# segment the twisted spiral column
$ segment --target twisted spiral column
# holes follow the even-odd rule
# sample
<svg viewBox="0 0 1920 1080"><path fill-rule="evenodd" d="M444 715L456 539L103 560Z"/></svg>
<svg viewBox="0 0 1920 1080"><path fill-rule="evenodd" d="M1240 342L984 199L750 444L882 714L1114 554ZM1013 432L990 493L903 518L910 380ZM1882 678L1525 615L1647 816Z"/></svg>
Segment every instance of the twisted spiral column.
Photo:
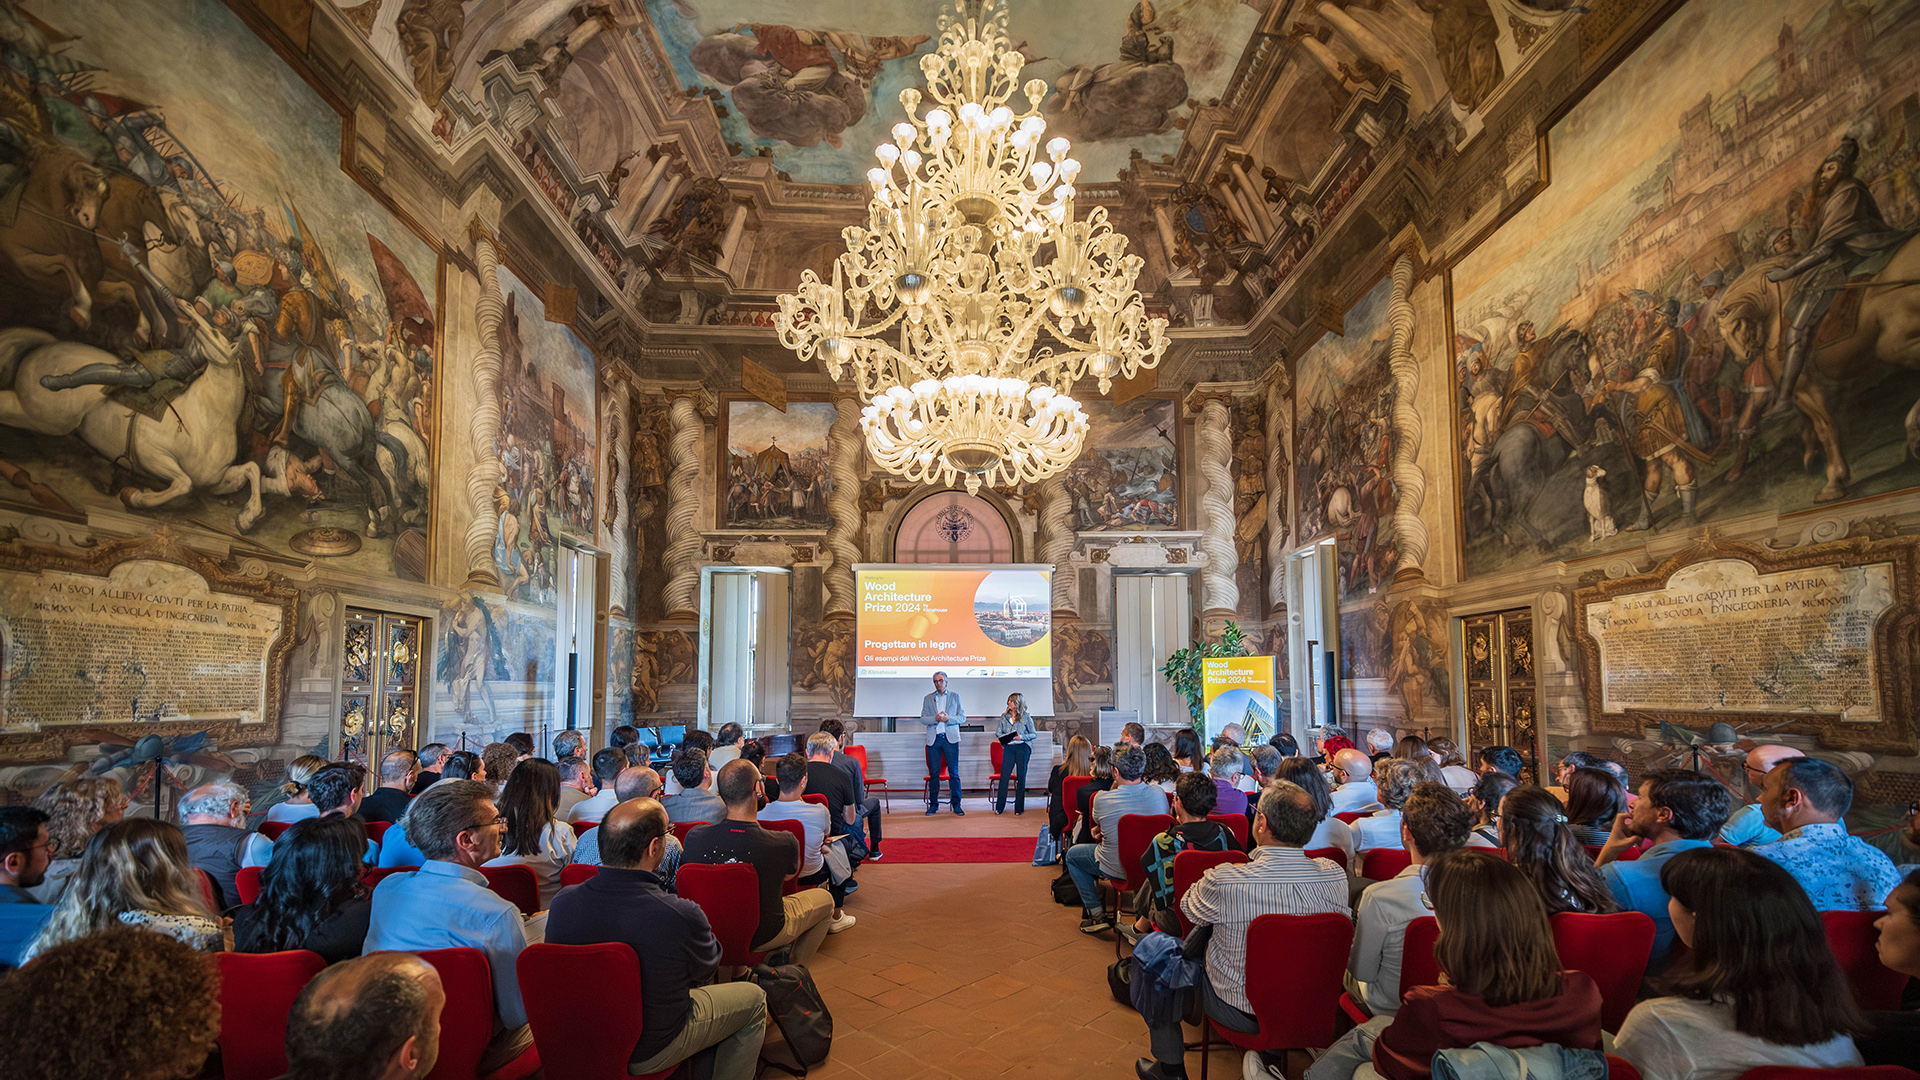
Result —
<svg viewBox="0 0 1920 1080"><path fill-rule="evenodd" d="M1276 612L1284 609L1287 601L1285 563L1290 535L1286 514L1290 501L1288 460L1291 443L1291 391L1283 359L1276 359L1275 375L1268 381L1266 423L1267 454L1266 471L1267 495L1267 594L1269 611Z"/></svg>
<svg viewBox="0 0 1920 1080"><path fill-rule="evenodd" d="M500 431L501 414L499 391L502 363L499 338L505 307L497 276L498 258L492 233L476 226L474 233L479 294L475 308L479 347L471 365L475 397L470 429L470 445L473 461L467 473L466 488L473 517L464 537L468 584L498 588L501 577L493 555L499 519L493 503L494 490L502 477L496 444Z"/></svg>
<svg viewBox="0 0 1920 1080"><path fill-rule="evenodd" d="M601 434L603 442L609 440L615 467L603 481L607 485L604 496L612 512L603 514L603 521L609 532L607 547L615 553L611 569L613 580L612 607L620 609L616 614L625 615L622 602L628 595L626 590L633 577L633 544L628 493L631 485L631 438L628 421L629 387L623 382L614 382L608 386L606 394L606 411Z"/></svg>
<svg viewBox="0 0 1920 1080"><path fill-rule="evenodd" d="M1055 617L1077 617L1077 588L1068 565L1076 536L1072 527L1071 501L1064 474L1056 474L1042 482L1039 489L1042 497L1038 543L1041 561L1052 564L1052 601Z"/></svg>
<svg viewBox="0 0 1920 1080"><path fill-rule="evenodd" d="M1197 433L1200 473L1205 484L1198 509L1202 534L1198 545L1207 558L1200 574L1203 615L1232 614L1238 607L1238 590L1235 580L1237 556L1234 540L1236 522L1233 477L1231 467L1232 446L1229 409L1225 396L1214 392L1203 397Z"/></svg>
<svg viewBox="0 0 1920 1080"><path fill-rule="evenodd" d="M671 423L670 462L666 527L667 545L662 557L668 580L663 595L668 618L698 617L698 589L701 540L698 527L700 453L703 425L696 401L692 395L681 394L674 397L668 410Z"/></svg>
<svg viewBox="0 0 1920 1080"><path fill-rule="evenodd" d="M1428 534L1419 516L1426 490L1426 479L1417 459L1422 437L1422 422L1415 402L1419 387L1419 364L1413 353L1414 311L1410 301L1414 267L1409 254L1398 255L1392 267L1393 288L1387 315L1391 331L1389 365L1395 382L1393 480L1398 495L1393 518L1393 533L1397 551L1396 579L1423 577L1422 565L1428 550Z"/></svg>
<svg viewBox="0 0 1920 1080"><path fill-rule="evenodd" d="M830 524L825 543L834 558L824 574L827 617L851 615L857 610L855 582L852 566L861 559L858 541L864 524L858 498L863 447L859 426L860 406L855 398L842 397L835 400L836 418L828 433L829 469L833 487L828 498Z"/></svg>

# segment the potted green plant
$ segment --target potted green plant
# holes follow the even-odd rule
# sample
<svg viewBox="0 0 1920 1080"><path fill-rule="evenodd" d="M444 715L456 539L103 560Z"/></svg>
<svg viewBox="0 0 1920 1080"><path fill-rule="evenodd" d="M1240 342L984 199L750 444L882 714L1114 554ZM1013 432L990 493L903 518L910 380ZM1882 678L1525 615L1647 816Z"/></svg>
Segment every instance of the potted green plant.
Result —
<svg viewBox="0 0 1920 1080"><path fill-rule="evenodd" d="M1197 643L1172 653L1161 668L1161 674L1186 701L1195 731L1204 731L1204 707L1202 697L1202 663L1203 659L1248 655L1244 633L1231 621L1227 621L1217 640Z"/></svg>

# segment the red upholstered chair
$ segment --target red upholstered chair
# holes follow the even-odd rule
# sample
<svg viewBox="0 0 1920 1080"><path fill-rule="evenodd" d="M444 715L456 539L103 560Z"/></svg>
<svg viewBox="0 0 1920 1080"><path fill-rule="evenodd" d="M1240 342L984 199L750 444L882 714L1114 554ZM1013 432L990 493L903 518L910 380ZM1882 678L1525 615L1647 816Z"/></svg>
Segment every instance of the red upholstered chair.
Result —
<svg viewBox="0 0 1920 1080"><path fill-rule="evenodd" d="M243 867L236 873L236 889L238 896L238 902L242 905L249 905L254 903L263 891L262 875L264 867Z"/></svg>
<svg viewBox="0 0 1920 1080"><path fill-rule="evenodd" d="M537 1047L530 1047L510 1063L484 1076L476 1071L494 1032L495 1005L490 967L484 954L472 947L460 947L421 952L417 955L436 968L442 979L446 999L440 1022L439 1057L425 1080L520 1080L541 1068ZM574 995L566 999L568 1007L579 1007L579 1002L592 995Z"/></svg>
<svg viewBox="0 0 1920 1080"><path fill-rule="evenodd" d="M1557 913L1551 917L1552 931L1563 968L1584 971L1596 981L1603 997L1602 1026L1606 1031L1617 1031L1636 1001L1655 937L1655 925L1650 917L1641 912L1631 911L1608 914Z"/></svg>
<svg viewBox="0 0 1920 1080"><path fill-rule="evenodd" d="M1156 835L1172 827L1174 820L1171 815L1145 815L1130 814L1122 816L1118 824L1117 855L1126 872L1124 879L1107 878L1104 883L1115 891L1115 911L1117 919L1127 909L1126 902L1144 885L1145 873L1141 861L1146 849ZM1118 957L1124 936L1116 934L1116 954Z"/></svg>
<svg viewBox="0 0 1920 1080"><path fill-rule="evenodd" d="M1245 991L1261 1028L1256 1034L1231 1032L1209 1019L1203 1024L1201 1080L1207 1077L1211 1038L1217 1035L1242 1050L1274 1051L1326 1047L1334 1040L1337 1011L1333 1004L1340 996L1354 929L1350 920L1341 914L1290 915L1269 914L1256 917L1247 930Z"/></svg>
<svg viewBox="0 0 1920 1080"><path fill-rule="evenodd" d="M1246 853L1238 851L1217 852L1191 850L1179 852L1174 858L1172 879L1174 904L1173 914L1184 936L1191 928L1179 906L1180 901L1192 885L1198 882L1208 869L1220 865L1248 863L1249 859Z"/></svg>
<svg viewBox="0 0 1920 1080"><path fill-rule="evenodd" d="M258 831L271 841L275 841L291 826L291 822L263 822L259 827Z"/></svg>
<svg viewBox="0 0 1920 1080"><path fill-rule="evenodd" d="M503 898L515 904L523 914L536 914L540 909L539 896L540 892L539 879L528 866L516 866L483 867L479 870L488 880L488 888Z"/></svg>
<svg viewBox="0 0 1920 1080"><path fill-rule="evenodd" d="M1351 811L1336 813L1334 816L1338 819L1350 825L1361 818L1371 816L1371 811Z"/></svg>
<svg viewBox="0 0 1920 1080"><path fill-rule="evenodd" d="M890 799L885 779L871 775L867 748L860 744L849 743L842 748L844 752L857 761L860 767L866 793L871 794L877 790L888 813L890 813Z"/></svg>
<svg viewBox="0 0 1920 1080"><path fill-rule="evenodd" d="M1411 864L1411 855L1403 849L1383 848L1375 848L1365 852L1362 857L1361 876L1376 881L1390 880Z"/></svg>
<svg viewBox="0 0 1920 1080"><path fill-rule="evenodd" d="M797 820L764 820L760 824L768 830L784 832L794 836L803 854L803 866L804 864L804 853L807 842L804 826ZM788 878L783 884L782 895L791 895L802 890L795 878Z"/></svg>
<svg viewBox="0 0 1920 1080"><path fill-rule="evenodd" d="M542 943L528 946L517 959L519 984L536 1044L542 1048L542 1066L546 1075L569 1080L627 1080L629 1057L642 1030L642 992L640 966L633 949L625 944L562 945ZM644 1075L651 1080L662 1080L677 1071L677 1066ZM582 986L593 986L595 993L582 995L578 992Z"/></svg>
<svg viewBox="0 0 1920 1080"><path fill-rule="evenodd" d="M1880 962L1876 946L1877 934L1873 924L1883 912L1821 911L1821 916L1832 952L1846 976L1860 1007L1869 1010L1894 1010L1898 1008L1909 976L1888 968Z"/></svg>
<svg viewBox="0 0 1920 1080"><path fill-rule="evenodd" d="M1249 820L1244 814L1210 814L1208 820L1226 827L1233 833L1241 848L1245 850L1249 848Z"/></svg>
<svg viewBox="0 0 1920 1080"><path fill-rule="evenodd" d="M1081 787L1093 779L1090 777L1067 777L1062 782L1062 802L1065 813L1067 834L1071 836L1075 830L1078 814L1077 794Z"/></svg>
<svg viewBox="0 0 1920 1080"><path fill-rule="evenodd" d="M597 827L600 823L596 821L573 821L571 826L577 838L585 835L586 832Z"/></svg>
<svg viewBox="0 0 1920 1080"><path fill-rule="evenodd" d="M824 794L814 793L807 793L802 796L802 801L830 809L830 805L827 798Z"/></svg>
<svg viewBox="0 0 1920 1080"><path fill-rule="evenodd" d="M751 951L752 938L758 928L760 913L757 873L751 865L738 863L712 865L683 863L676 873L675 886L678 895L697 904L707 916L713 931L723 950L720 964L747 968L762 961L765 954Z"/></svg>
<svg viewBox="0 0 1920 1080"><path fill-rule="evenodd" d="M220 892L210 874L206 871L198 868L194 868L194 873L198 882L203 899L208 909L218 915L222 909L220 901Z"/></svg>
<svg viewBox="0 0 1920 1080"><path fill-rule="evenodd" d="M1441 972L1434 952L1439 933L1437 921L1431 915L1411 921L1404 931L1399 993L1402 998L1411 987L1440 984ZM1339 1006L1355 1024L1364 1023L1369 1017L1368 1012L1357 1004L1347 992L1339 996Z"/></svg>
<svg viewBox="0 0 1920 1080"><path fill-rule="evenodd" d="M1305 854L1308 858L1324 858L1336 862L1343 870L1348 868L1346 853L1337 847L1306 849Z"/></svg>
<svg viewBox="0 0 1920 1080"><path fill-rule="evenodd" d="M369 839L377 844L382 842L386 831L393 826L393 822L375 821L365 822L365 828Z"/></svg>
<svg viewBox="0 0 1920 1080"><path fill-rule="evenodd" d="M361 876L361 880L371 889L378 887L379 883L389 876L396 873L416 871L420 868L416 866L397 866L381 868L367 868Z"/></svg>
<svg viewBox="0 0 1920 1080"><path fill-rule="evenodd" d="M1609 1054L1605 1056L1607 1067L1607 1080L1643 1080L1642 1074L1631 1063L1615 1055Z"/></svg>
<svg viewBox="0 0 1920 1080"><path fill-rule="evenodd" d="M1765 1066L1751 1069L1742 1074L1739 1080L1920 1080L1920 1073L1897 1065L1883 1065L1845 1068L1805 1068L1781 1066Z"/></svg>
<svg viewBox="0 0 1920 1080"><path fill-rule="evenodd" d="M327 965L318 954L303 949L263 954L216 953L221 979L220 996L222 1019L219 1046L226 1080L270 1080L287 1072L285 1040L288 1012L302 988Z"/></svg>
<svg viewBox="0 0 1920 1080"><path fill-rule="evenodd" d="M600 867L594 864L579 864L575 863L562 868L560 878L561 888L579 884L596 876L599 871Z"/></svg>
<svg viewBox="0 0 1920 1080"><path fill-rule="evenodd" d="M706 823L702 822L684 822L671 825L675 837L684 843L688 834L695 828Z"/></svg>

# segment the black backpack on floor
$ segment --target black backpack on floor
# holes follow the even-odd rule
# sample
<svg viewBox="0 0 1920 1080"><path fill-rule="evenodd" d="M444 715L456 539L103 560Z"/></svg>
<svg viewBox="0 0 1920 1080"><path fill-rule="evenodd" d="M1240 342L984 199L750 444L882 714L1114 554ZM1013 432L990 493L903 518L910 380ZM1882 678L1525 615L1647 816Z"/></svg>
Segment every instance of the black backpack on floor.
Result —
<svg viewBox="0 0 1920 1080"><path fill-rule="evenodd" d="M1071 877L1064 869L1052 882L1051 886L1055 902L1062 905L1077 908L1081 907L1082 902L1077 886Z"/></svg>
<svg viewBox="0 0 1920 1080"><path fill-rule="evenodd" d="M832 1018L807 968L799 963L776 966L761 964L752 968L751 979L765 991L769 1014L799 1066L797 1070L771 1058L762 1060L795 1076L805 1077L810 1067L824 1062L830 1051L833 1029Z"/></svg>

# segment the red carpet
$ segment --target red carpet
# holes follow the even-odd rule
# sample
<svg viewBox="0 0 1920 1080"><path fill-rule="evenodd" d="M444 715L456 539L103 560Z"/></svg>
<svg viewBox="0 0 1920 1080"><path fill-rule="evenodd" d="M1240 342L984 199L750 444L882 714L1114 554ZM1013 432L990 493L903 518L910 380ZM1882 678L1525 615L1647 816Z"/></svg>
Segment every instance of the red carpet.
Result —
<svg viewBox="0 0 1920 1080"><path fill-rule="evenodd" d="M884 857L879 865L899 863L1031 863L1036 842L1033 837L936 837L932 838L892 838L885 840L882 846Z"/></svg>

